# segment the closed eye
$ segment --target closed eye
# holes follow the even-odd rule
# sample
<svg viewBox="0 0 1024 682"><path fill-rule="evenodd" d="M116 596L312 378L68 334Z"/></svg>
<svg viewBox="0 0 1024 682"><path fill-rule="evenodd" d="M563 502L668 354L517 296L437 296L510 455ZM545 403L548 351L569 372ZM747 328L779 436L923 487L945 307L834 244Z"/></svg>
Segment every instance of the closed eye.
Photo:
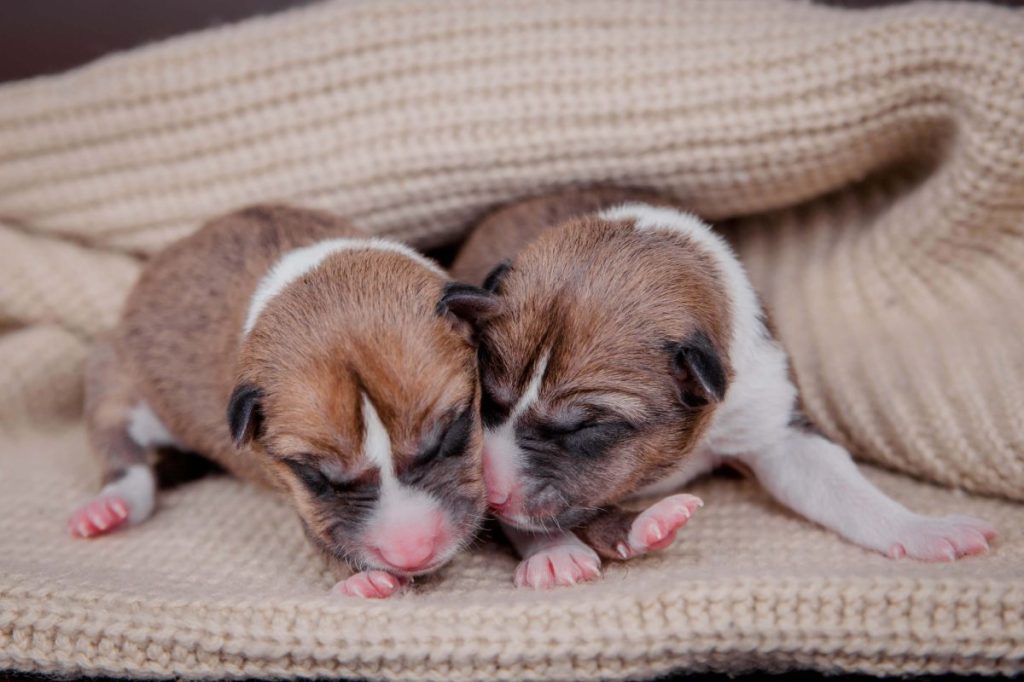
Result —
<svg viewBox="0 0 1024 682"><path fill-rule="evenodd" d="M324 495L331 491L340 493L350 492L356 488L358 483L354 480L348 481L331 480L319 467L298 459L289 458L284 461L299 481L315 495Z"/></svg>
<svg viewBox="0 0 1024 682"><path fill-rule="evenodd" d="M636 431L636 427L628 421L617 419L587 419L574 422L558 424L549 424L542 427L541 434L544 438L561 443L563 447L581 454L597 454Z"/></svg>
<svg viewBox="0 0 1024 682"><path fill-rule="evenodd" d="M452 458L464 454L468 446L468 442L472 433L473 421L473 404L464 408L439 437L435 438L428 447L417 456L417 464L426 464L436 459Z"/></svg>

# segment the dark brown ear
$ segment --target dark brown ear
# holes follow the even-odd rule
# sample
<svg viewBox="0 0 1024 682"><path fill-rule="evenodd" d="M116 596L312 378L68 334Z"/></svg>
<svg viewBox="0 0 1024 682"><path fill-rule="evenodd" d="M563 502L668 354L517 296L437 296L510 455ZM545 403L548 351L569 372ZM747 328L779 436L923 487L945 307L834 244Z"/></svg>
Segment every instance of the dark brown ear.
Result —
<svg viewBox="0 0 1024 682"><path fill-rule="evenodd" d="M438 313L452 320L457 329L465 333L468 339L473 340L488 320L492 319L500 312L501 306L500 298L488 290L459 282L448 282L445 286L442 296L437 306Z"/></svg>
<svg viewBox="0 0 1024 682"><path fill-rule="evenodd" d="M687 341L672 346L672 374L678 388L680 401L687 407L696 408L715 402L719 402L724 398L728 381L727 374L719 354L705 333L697 330Z"/></svg>
<svg viewBox="0 0 1024 682"><path fill-rule="evenodd" d="M236 447L241 447L252 441L259 433L262 426L263 418L261 402L263 395L261 389L249 383L240 383L231 394L227 410L227 419L232 438Z"/></svg>
<svg viewBox="0 0 1024 682"><path fill-rule="evenodd" d="M504 277L511 269L511 265L510 261L506 259L499 263L485 278L482 285L484 290L494 293L498 293L499 288Z"/></svg>

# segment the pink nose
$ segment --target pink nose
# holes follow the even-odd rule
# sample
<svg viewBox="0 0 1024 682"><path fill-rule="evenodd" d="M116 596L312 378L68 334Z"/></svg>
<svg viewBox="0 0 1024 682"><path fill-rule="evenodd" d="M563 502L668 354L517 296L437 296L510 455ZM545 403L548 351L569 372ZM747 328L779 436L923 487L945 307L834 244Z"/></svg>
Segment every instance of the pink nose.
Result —
<svg viewBox="0 0 1024 682"><path fill-rule="evenodd" d="M391 568L407 572L415 572L430 567L442 552L444 547L449 541L450 532L442 514L435 512L428 512L415 519L407 517L389 520L371 532L372 541L369 545L369 549Z"/></svg>
<svg viewBox="0 0 1024 682"><path fill-rule="evenodd" d="M392 543L376 548L383 560L392 567L404 571L416 571L428 567L435 558L438 544L434 538L419 537L414 539Z"/></svg>
<svg viewBox="0 0 1024 682"><path fill-rule="evenodd" d="M499 472L494 463L494 459L485 446L483 453L483 473L487 496L487 502L492 509L505 513L513 513L513 508L518 505L517 494L518 490L512 478Z"/></svg>

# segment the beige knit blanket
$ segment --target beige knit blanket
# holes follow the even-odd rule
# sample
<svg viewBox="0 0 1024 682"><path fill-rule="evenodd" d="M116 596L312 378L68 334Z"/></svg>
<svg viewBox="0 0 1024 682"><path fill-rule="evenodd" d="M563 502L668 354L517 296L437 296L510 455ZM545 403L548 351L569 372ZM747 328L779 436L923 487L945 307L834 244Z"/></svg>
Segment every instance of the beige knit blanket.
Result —
<svg viewBox="0 0 1024 682"><path fill-rule="evenodd" d="M781 0L387 1L329 3L178 39L110 58L68 74L0 86L0 427L11 435L0 441L0 668L190 676L347 674L383 678L453 677L616 678L687 668L809 667L869 671L1014 671L1024 662L1023 511L1024 466L1024 13L976 4L935 3L856 12ZM999 499L971 499L878 473L882 486L922 511L975 513L992 519L1003 534L992 555L949 566L886 562L782 512L748 484L721 480L700 489L710 503L678 548L610 571L604 583L542 596L510 590L511 557L486 548L461 558L438 580L395 604L337 604L322 597L329 580L306 552L296 523L275 500L226 479L212 480L168 494L154 520L119 537L78 544L62 536L62 517L97 484L78 426L82 363L92 338L112 325L143 258L218 213L255 201L284 200L336 210L368 229L430 247L453 240L496 204L566 185L614 184L652 188L675 196L733 236L791 354L810 416L864 460Z"/></svg>

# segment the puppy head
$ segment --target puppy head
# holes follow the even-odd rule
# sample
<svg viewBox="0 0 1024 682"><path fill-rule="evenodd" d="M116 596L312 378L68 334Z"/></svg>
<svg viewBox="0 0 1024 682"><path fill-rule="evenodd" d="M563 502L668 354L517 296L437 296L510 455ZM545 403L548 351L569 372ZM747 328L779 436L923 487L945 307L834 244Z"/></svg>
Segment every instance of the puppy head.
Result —
<svg viewBox="0 0 1024 682"><path fill-rule="evenodd" d="M485 283L501 301L501 313L479 325L479 349L483 420L485 429L484 470L490 508L504 521L533 530L579 525L597 512L665 476L695 444L726 391L731 372L728 360L729 304L714 257L684 237L638 228L634 220L608 220L592 216L573 220L544 233L511 264L500 266Z"/></svg>
<svg viewBox="0 0 1024 682"><path fill-rule="evenodd" d="M452 287L441 272L424 259L392 249L354 248L335 252L276 292L260 309L241 345L237 383L228 404L228 427L243 456L256 456L289 493L309 537L327 553L360 568L379 568L408 576L428 572L448 561L472 536L485 508L480 456L481 442L474 346L466 333L467 321L485 315L494 298L479 290Z"/></svg>

